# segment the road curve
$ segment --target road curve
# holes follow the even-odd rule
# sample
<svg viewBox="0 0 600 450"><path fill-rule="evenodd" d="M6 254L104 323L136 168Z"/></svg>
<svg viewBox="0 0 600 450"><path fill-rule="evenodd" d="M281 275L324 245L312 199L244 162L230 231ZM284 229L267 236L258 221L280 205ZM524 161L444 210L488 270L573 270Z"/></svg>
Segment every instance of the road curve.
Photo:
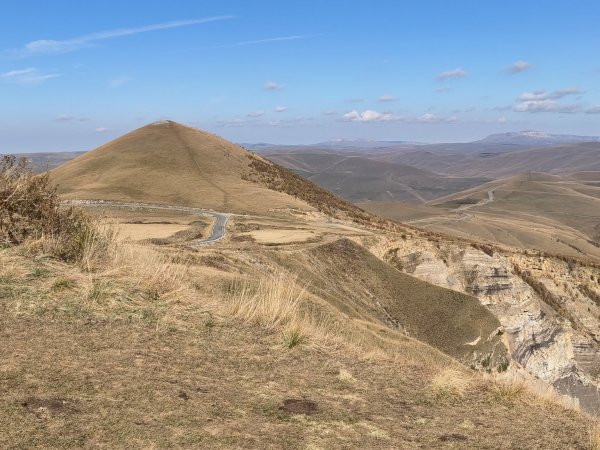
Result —
<svg viewBox="0 0 600 450"><path fill-rule="evenodd" d="M202 245L213 243L225 238L226 226L231 214L226 214L213 212L203 211L204 214L214 216L217 220L213 227L211 236L209 238L199 241L187 244L187 245L192 247Z"/></svg>
<svg viewBox="0 0 600 450"><path fill-rule="evenodd" d="M229 219L233 214L220 213L203 210L198 208L156 205L152 204L136 203L118 202L99 200L69 200L60 203L67 205L82 205L111 206L137 208L147 208L176 211L191 211L215 217L217 220L213 227L211 236L209 238L187 244L189 246L197 246L217 242L225 237L226 229L226 225Z"/></svg>

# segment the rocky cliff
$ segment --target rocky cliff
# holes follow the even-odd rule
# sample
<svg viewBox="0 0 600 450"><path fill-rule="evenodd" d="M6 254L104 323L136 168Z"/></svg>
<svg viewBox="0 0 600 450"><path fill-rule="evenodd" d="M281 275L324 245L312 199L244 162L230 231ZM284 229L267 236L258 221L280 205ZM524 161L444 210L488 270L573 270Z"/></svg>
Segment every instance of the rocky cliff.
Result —
<svg viewBox="0 0 600 450"><path fill-rule="evenodd" d="M374 254L403 272L436 285L475 296L491 312L498 318L514 367L522 366L527 372L554 387L558 393L572 397L587 411L596 412L600 409L600 396L598 392L598 381L600 373L600 298L599 271L595 266L562 261L558 258L528 255L511 251L499 252L486 247L484 252L466 243L437 241L408 236L395 239L388 235L360 242Z"/></svg>

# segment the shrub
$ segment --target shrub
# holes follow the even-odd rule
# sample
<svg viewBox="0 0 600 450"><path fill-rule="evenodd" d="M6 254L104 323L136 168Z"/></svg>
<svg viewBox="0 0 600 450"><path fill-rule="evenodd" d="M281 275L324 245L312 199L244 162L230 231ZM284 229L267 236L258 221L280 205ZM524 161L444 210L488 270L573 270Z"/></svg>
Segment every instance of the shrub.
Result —
<svg viewBox="0 0 600 450"><path fill-rule="evenodd" d="M51 185L49 172L39 175L34 175L25 156L18 159L12 155L6 155L0 161L0 245L19 245L27 241L39 241L45 250L64 261L76 261L82 258L88 245L97 238L97 231L90 216L80 209L72 208L61 208L56 188Z"/></svg>

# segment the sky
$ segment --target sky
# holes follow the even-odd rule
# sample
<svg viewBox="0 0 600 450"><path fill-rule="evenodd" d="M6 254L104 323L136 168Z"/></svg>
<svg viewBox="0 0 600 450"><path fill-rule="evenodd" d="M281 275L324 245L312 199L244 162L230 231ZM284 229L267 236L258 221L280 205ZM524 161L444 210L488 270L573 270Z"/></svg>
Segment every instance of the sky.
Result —
<svg viewBox="0 0 600 450"><path fill-rule="evenodd" d="M573 1L489 0L337 1L199 1L111 0L90 2L25 0L18 2L3 2L0 17L0 152L88 151L128 132L158 120L168 119L202 129L239 143L309 144L336 138L352 138L430 142L469 142L496 133L534 129L554 134L600 135L600 3L596 0Z"/></svg>

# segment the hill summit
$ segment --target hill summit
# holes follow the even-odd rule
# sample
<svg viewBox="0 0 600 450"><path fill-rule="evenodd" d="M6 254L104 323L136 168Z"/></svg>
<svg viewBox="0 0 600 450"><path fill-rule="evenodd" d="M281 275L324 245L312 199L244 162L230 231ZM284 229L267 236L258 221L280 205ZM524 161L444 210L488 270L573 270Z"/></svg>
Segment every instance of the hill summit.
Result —
<svg viewBox="0 0 600 450"><path fill-rule="evenodd" d="M278 209L297 208L309 211L320 210L327 213L344 212L354 216L367 213L299 176L236 145L213 134L167 120L153 123L122 136L59 167L52 171L52 180L58 184L59 194L65 199L105 200L186 206L202 208L225 212L246 214L261 213Z"/></svg>

